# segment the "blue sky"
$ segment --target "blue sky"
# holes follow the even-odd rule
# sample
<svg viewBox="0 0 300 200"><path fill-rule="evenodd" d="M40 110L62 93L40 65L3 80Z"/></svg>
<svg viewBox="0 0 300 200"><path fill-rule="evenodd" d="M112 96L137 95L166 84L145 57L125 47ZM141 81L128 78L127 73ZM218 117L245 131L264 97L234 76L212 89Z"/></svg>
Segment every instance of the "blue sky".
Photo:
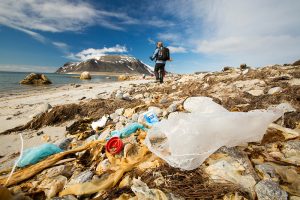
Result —
<svg viewBox="0 0 300 200"><path fill-rule="evenodd" d="M21 0L0 0L0 71L42 71L53 72L67 61L80 61L106 54L123 54L133 56L152 66L154 64L148 59L154 50L156 41L163 41L170 49L173 62L167 64L167 70L179 73L189 73L197 71L212 71L219 70L225 66L238 66L243 63L256 67L272 64L279 64L290 63L300 58L300 1L296 0L201 0L96 0L81 1L75 0Z"/></svg>

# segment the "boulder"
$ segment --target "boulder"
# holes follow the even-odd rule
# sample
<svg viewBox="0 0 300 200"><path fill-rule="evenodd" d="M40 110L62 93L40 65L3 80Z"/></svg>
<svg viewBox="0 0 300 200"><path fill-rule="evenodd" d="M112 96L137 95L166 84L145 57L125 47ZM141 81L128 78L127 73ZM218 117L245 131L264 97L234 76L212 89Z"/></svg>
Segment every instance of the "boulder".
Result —
<svg viewBox="0 0 300 200"><path fill-rule="evenodd" d="M130 78L130 76L126 75L120 75L119 77L118 75L118 80L121 81L129 80Z"/></svg>
<svg viewBox="0 0 300 200"><path fill-rule="evenodd" d="M86 72L82 72L80 76L80 79L85 80L90 80L91 78L91 76L89 72L85 71Z"/></svg>
<svg viewBox="0 0 300 200"><path fill-rule="evenodd" d="M20 84L34 84L38 85L43 84L52 84L52 82L43 74L30 73L30 74L25 77L21 82L20 80Z"/></svg>
<svg viewBox="0 0 300 200"><path fill-rule="evenodd" d="M287 200L288 198L288 196L286 192L281 189L278 183L268 180L263 180L256 184L255 189L258 199L259 200Z"/></svg>

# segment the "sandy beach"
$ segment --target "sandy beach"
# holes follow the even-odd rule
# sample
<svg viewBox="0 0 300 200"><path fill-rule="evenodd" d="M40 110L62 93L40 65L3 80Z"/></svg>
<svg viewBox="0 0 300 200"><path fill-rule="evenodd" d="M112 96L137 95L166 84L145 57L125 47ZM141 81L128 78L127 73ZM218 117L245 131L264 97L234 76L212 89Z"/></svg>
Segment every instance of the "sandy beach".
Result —
<svg viewBox="0 0 300 200"><path fill-rule="evenodd" d="M53 107L59 105L89 101L92 99L109 96L111 92L118 89L127 87L131 84L140 84L149 82L149 80L137 80L135 81L105 83L101 83L74 85L67 85L56 88L52 88L45 90L38 90L15 93L2 94L0 101L0 132L25 124L31 120L35 116L42 112L49 103ZM54 142L64 137L65 131L66 133L65 126L72 122L72 121L57 127L45 127L40 130L29 130L22 132L24 140L24 148L36 146L47 141L42 139L45 135L50 137L51 142ZM0 135L0 157L18 152L20 148L21 141L18 133L14 133L7 135ZM1 164L0 169L10 164L8 161L5 166ZM43 131L43 135L38 135L35 133ZM3 162L7 157L3 158L0 158L0 162Z"/></svg>

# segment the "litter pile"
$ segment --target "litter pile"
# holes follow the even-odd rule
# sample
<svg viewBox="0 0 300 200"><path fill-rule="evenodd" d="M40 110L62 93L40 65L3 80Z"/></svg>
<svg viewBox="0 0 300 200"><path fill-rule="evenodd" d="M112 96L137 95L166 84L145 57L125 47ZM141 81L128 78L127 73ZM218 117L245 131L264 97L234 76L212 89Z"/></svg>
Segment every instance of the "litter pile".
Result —
<svg viewBox="0 0 300 200"><path fill-rule="evenodd" d="M95 100L80 105L72 104L72 109L67 109L70 105L56 107L30 122L30 125L10 131L24 130L29 128L36 129L46 125L55 125L67 120L59 115L59 110L72 110L70 116L76 122L67 127L68 133L65 139L54 144L47 144L25 150L17 164L18 168L8 179L10 169L0 171L0 195L8 199L96 199L240 199L300 199L300 144L299 135L300 97L299 68L292 66L273 66L260 69L228 69L223 72L208 73L193 75L170 75L165 84L159 85L151 83L118 90L105 99Z"/></svg>

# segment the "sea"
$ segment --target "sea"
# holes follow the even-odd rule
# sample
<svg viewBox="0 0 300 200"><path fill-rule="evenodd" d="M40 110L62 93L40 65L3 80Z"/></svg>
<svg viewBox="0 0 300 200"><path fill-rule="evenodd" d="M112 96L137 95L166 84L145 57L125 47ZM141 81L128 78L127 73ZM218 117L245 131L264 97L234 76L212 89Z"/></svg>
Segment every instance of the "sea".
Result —
<svg viewBox="0 0 300 200"><path fill-rule="evenodd" d="M49 88L53 88L58 87L69 84L75 84L96 83L109 82L113 82L117 81L117 77L115 76L92 75L92 79L90 80L80 80L79 78L75 78L75 76L80 76L80 74L68 74L46 73L42 73L44 74L51 80L52 84L46 85L27 85L19 84L19 82L25 78L28 74L31 74L28 72L1 72L0 70L0 93L15 93L23 91L38 90L43 90Z"/></svg>

